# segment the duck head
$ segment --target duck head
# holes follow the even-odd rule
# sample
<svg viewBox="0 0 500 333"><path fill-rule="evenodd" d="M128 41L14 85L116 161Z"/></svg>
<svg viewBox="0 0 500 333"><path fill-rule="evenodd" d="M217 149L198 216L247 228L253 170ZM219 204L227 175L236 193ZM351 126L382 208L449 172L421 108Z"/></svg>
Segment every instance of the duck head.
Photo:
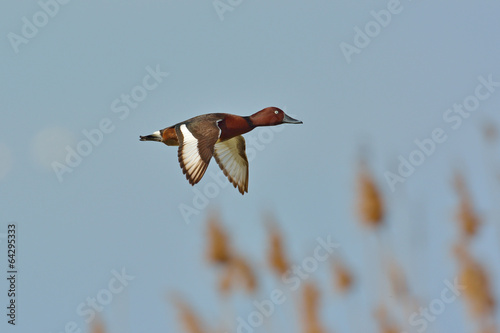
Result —
<svg viewBox="0 0 500 333"><path fill-rule="evenodd" d="M254 126L272 126L281 124L285 123L296 124L302 124L303 122L295 119L289 116L282 110L276 107L268 107L250 116L250 120Z"/></svg>

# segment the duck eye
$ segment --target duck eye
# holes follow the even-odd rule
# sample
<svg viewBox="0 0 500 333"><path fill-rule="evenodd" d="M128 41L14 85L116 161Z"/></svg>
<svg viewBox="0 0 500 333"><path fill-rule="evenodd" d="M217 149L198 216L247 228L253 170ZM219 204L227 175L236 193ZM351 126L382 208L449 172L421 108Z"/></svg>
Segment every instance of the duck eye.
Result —
<svg viewBox="0 0 500 333"><path fill-rule="evenodd" d="M276 110L273 112L276 114L280 113Z"/></svg>

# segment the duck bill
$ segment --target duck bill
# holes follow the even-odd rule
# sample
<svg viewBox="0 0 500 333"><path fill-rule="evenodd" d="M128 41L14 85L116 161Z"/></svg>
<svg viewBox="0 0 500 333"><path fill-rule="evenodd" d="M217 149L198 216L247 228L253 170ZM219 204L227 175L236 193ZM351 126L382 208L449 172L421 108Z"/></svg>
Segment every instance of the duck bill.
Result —
<svg viewBox="0 0 500 333"><path fill-rule="evenodd" d="M283 119L282 122L282 123L299 124L303 124L303 122L299 120L293 118L285 114Z"/></svg>

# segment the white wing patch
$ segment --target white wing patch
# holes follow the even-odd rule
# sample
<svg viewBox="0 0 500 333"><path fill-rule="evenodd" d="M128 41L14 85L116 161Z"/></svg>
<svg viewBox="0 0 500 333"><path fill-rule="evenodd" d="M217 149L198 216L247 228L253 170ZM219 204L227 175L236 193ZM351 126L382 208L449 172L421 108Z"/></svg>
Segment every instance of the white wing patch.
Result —
<svg viewBox="0 0 500 333"><path fill-rule="evenodd" d="M234 186L237 187L240 193L248 192L248 162L245 150L245 139L240 135L225 141L215 144L214 156L220 168Z"/></svg>
<svg viewBox="0 0 500 333"><path fill-rule="evenodd" d="M198 148L198 140L194 137L185 124L182 124L180 127L183 137L182 150L179 155L179 160L184 173L185 173L190 183L193 185L199 182L203 176L208 166L208 164L203 161L200 155Z"/></svg>

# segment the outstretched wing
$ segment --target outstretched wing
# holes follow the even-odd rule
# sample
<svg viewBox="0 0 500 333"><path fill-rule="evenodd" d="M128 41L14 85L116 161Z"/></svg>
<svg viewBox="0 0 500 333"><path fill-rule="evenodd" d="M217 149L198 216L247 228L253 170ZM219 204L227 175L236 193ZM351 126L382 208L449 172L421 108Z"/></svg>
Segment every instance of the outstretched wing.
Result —
<svg viewBox="0 0 500 333"><path fill-rule="evenodd" d="M213 154L216 161L223 172L234 186L235 188L237 187L240 193L248 192L248 160L245 151L245 139L240 135L227 140L215 144L215 148Z"/></svg>
<svg viewBox="0 0 500 333"><path fill-rule="evenodd" d="M187 179L191 185L198 183L202 178L207 168L214 151L214 146L220 135L220 130L215 121L209 125L204 121L203 126L196 126L196 124L190 123L183 123L175 126L176 133L179 140L178 157L181 168Z"/></svg>

